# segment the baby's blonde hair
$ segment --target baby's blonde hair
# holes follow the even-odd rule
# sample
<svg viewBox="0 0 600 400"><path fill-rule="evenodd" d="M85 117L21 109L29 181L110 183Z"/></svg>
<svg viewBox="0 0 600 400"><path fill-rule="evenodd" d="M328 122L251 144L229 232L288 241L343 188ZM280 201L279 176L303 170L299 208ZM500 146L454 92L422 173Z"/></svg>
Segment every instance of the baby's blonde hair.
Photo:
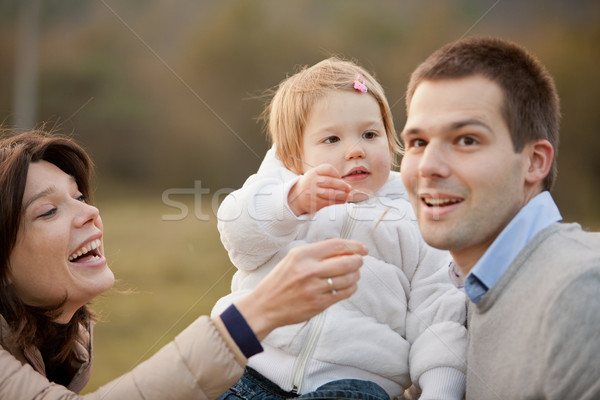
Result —
<svg viewBox="0 0 600 400"><path fill-rule="evenodd" d="M337 57L330 57L310 67L304 66L298 72L282 81L279 85L271 101L262 114L262 118L266 121L268 134L275 146L277 156L287 168L298 173L303 172L302 152L303 132L313 106L331 90L355 91L354 84L357 75L361 75L368 89L367 95L372 96L379 105L393 161L401 153L402 148L395 131L390 108L382 87L371 74L353 62L341 59Z"/></svg>

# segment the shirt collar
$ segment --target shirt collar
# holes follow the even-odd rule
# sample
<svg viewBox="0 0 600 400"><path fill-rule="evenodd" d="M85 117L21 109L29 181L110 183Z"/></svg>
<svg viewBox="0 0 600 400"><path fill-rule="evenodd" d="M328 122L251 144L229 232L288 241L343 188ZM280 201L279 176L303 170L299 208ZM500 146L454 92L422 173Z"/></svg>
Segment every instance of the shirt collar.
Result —
<svg viewBox="0 0 600 400"><path fill-rule="evenodd" d="M492 288L521 251L535 235L553 223L561 221L562 217L552 197L548 191L544 191L533 198L523 207L498 236L470 272L464 280L465 292L474 303L478 303L488 290ZM457 270L455 264L451 269Z"/></svg>

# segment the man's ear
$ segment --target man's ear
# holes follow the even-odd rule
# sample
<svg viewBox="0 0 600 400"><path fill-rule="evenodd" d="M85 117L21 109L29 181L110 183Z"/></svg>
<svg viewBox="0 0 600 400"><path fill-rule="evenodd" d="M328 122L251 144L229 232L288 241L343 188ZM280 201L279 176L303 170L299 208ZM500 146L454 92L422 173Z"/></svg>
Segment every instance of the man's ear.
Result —
<svg viewBox="0 0 600 400"><path fill-rule="evenodd" d="M543 180L549 173L551 168L554 155L554 150L550 142L545 139L540 139L526 145L524 151L527 151L529 155L529 163L525 178L527 183L534 185Z"/></svg>

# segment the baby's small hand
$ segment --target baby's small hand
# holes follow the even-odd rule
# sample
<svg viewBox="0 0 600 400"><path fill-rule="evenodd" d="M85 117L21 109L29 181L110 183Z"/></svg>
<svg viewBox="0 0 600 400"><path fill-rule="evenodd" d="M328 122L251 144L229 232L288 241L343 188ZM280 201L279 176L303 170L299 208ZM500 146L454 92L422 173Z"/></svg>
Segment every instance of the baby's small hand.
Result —
<svg viewBox="0 0 600 400"><path fill-rule="evenodd" d="M297 216L308 213L314 213L327 206L346 202L352 188L349 184L342 180L340 175L336 168L329 164L322 164L306 171L292 188L288 195L288 203L291 209Z"/></svg>

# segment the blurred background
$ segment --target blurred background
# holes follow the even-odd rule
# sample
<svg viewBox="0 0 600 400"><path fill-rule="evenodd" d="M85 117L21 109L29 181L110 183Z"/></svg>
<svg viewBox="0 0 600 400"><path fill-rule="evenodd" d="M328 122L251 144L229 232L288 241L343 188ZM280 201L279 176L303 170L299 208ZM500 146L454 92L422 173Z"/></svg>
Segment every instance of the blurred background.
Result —
<svg viewBox="0 0 600 400"><path fill-rule="evenodd" d="M554 77L561 99L562 113L559 175L554 195L566 221L577 221L590 230L600 230L600 211L593 199L600 197L600 101L600 2L592 0L519 1L515 0L381 0L281 1L275 0L163 1L0 0L0 124L21 129L41 127L73 136L91 153L97 166L96 197L105 225L105 245L112 269L120 280L115 289L92 306L101 316L95 332L95 368L87 392L120 375L157 350L198 315L209 312L216 299L227 293L233 269L218 238L214 213L224 194L237 187L257 168L269 144L257 118L268 98L264 94L301 65L310 65L333 54L354 60L375 74L386 90L398 132L405 122L404 91L411 71L437 48L450 41L469 35L493 35L519 42L539 57Z"/></svg>

